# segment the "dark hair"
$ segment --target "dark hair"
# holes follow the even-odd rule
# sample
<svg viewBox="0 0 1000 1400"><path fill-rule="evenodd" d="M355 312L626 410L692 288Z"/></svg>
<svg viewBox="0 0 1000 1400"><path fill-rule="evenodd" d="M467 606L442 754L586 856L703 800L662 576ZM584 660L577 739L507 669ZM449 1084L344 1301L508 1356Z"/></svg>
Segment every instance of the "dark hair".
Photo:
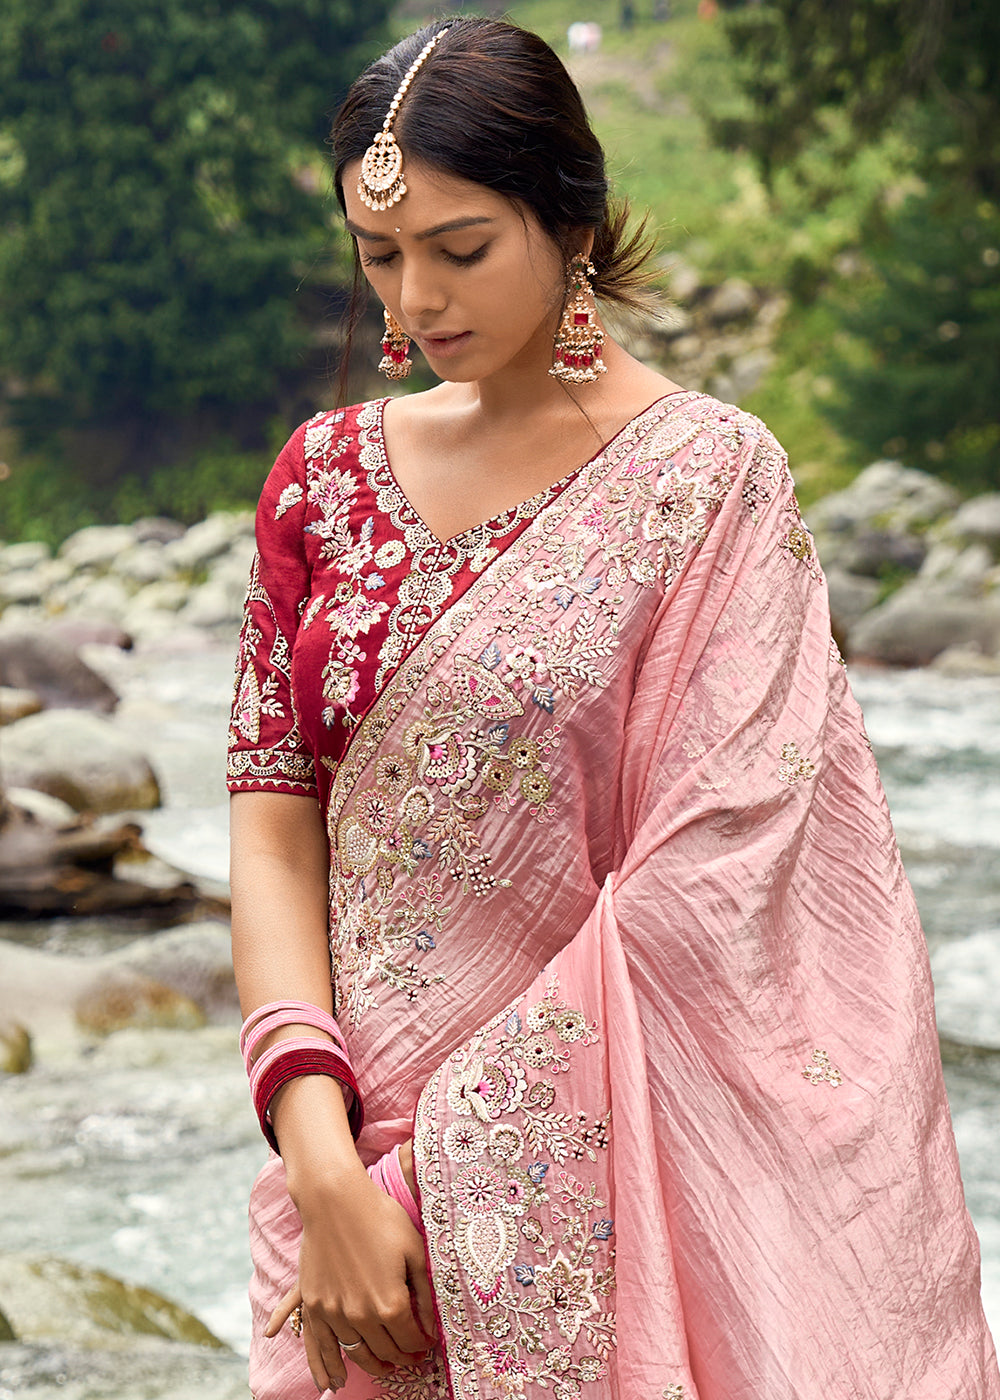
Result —
<svg viewBox="0 0 1000 1400"><path fill-rule="evenodd" d="M530 210L567 259L578 250L581 230L593 230L594 291L600 298L633 310L648 310L651 275L646 265L654 249L643 224L630 234L628 203L610 201L603 149L590 126L580 94L560 59L539 36L508 23L480 17L463 17L432 23L399 43L358 76L335 118L331 137L337 197L344 210L343 183L345 166L362 158L383 120L406 72L431 36L447 29L414 78L392 127L405 159L417 159L434 168L487 187ZM360 314L363 282L357 263L350 317L351 331Z"/></svg>

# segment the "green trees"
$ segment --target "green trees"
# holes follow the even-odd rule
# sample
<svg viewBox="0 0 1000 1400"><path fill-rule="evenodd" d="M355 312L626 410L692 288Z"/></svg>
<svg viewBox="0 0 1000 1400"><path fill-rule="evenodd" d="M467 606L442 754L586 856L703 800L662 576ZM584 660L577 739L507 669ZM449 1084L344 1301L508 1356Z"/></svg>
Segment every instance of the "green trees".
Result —
<svg viewBox="0 0 1000 1400"><path fill-rule="evenodd" d="M391 0L46 0L4 0L0 52L0 375L15 422L110 422L118 415L183 415L205 405L232 406L266 400L301 351L305 330L293 304L296 283L329 241L327 213L318 172L329 112L360 65L376 51Z"/></svg>
<svg viewBox="0 0 1000 1400"><path fill-rule="evenodd" d="M839 428L871 453L891 452L973 488L1000 484L1000 53L1000 9L984 0L765 0L726 17L745 105L715 123L719 140L751 149L769 186L778 191L784 178L808 189L818 208L830 197L837 174L863 145L876 145L891 132L897 165L864 222L865 256L852 277L816 279L842 326L828 364L836 388L827 409Z"/></svg>

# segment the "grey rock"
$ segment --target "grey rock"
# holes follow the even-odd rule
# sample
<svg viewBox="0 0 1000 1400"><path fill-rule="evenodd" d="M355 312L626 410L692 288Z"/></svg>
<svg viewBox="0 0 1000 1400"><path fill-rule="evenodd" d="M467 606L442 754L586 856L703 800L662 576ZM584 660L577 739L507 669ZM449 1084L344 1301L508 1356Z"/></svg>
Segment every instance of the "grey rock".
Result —
<svg viewBox="0 0 1000 1400"><path fill-rule="evenodd" d="M696 298L703 285L701 274L692 264L682 259L678 259L667 268L667 279L671 295L680 303L689 303Z"/></svg>
<svg viewBox="0 0 1000 1400"><path fill-rule="evenodd" d="M899 462L884 460L871 464L844 490L823 498L807 513L809 526L817 533L845 534L865 523L879 529L904 532L931 524L947 511L956 509L960 500L955 490L928 473L905 467Z"/></svg>
<svg viewBox="0 0 1000 1400"><path fill-rule="evenodd" d="M850 574L838 565L832 565L826 572L832 625L835 636L841 639L846 637L851 627L867 612L874 607L880 590L879 584L873 579Z"/></svg>
<svg viewBox="0 0 1000 1400"><path fill-rule="evenodd" d="M172 571L169 560L165 558L163 545L158 542L140 542L123 552L113 563L112 570L115 575L129 584L143 586L168 578Z"/></svg>
<svg viewBox="0 0 1000 1400"><path fill-rule="evenodd" d="M92 568L101 569L109 567L122 552L137 543L134 527L122 525L102 526L96 525L84 528L69 537L60 547L59 556L78 568Z"/></svg>
<svg viewBox="0 0 1000 1400"><path fill-rule="evenodd" d="M0 605L41 603L48 591L40 569L31 570L23 569L0 576Z"/></svg>
<svg viewBox="0 0 1000 1400"><path fill-rule="evenodd" d="M47 631L75 649L95 644L101 646L113 647L122 650L129 650L132 645L132 639L122 628L113 623L93 619L73 618L56 618L49 623Z"/></svg>
<svg viewBox="0 0 1000 1400"><path fill-rule="evenodd" d="M862 527L845 542L836 554L836 561L846 572L870 578L879 578L888 569L900 569L912 572L919 570L926 556L927 546L921 537L908 533L868 527Z"/></svg>
<svg viewBox="0 0 1000 1400"><path fill-rule="evenodd" d="M153 808L161 804L157 779L145 755L99 716L77 710L53 709L18 721L5 730L5 778L11 785L33 788L59 798L78 811L108 812Z"/></svg>
<svg viewBox="0 0 1000 1400"><path fill-rule="evenodd" d="M83 618L108 622L119 626L129 605L130 594L121 580L111 575L106 575L89 581L78 597L72 609Z"/></svg>
<svg viewBox="0 0 1000 1400"><path fill-rule="evenodd" d="M4 726L38 712L44 708L42 700L34 690L0 686L0 726Z"/></svg>
<svg viewBox="0 0 1000 1400"><path fill-rule="evenodd" d="M706 311L709 318L714 324L724 324L749 317L756 311L758 303L757 295L749 283L741 279L728 279L719 286L713 289L706 300Z"/></svg>
<svg viewBox="0 0 1000 1400"><path fill-rule="evenodd" d="M213 579L193 591L188 602L179 615L180 621L189 626L202 627L224 626L238 623L242 617L246 586L246 577L241 584L234 581L226 582Z"/></svg>
<svg viewBox="0 0 1000 1400"><path fill-rule="evenodd" d="M22 1022L39 1044L41 1053L51 1053L53 1046L78 1041L81 1035L101 1037L132 1030L199 1030L206 1022L205 1011L186 994L140 973L111 954L84 956L50 952L0 939L0 1017Z"/></svg>
<svg viewBox="0 0 1000 1400"><path fill-rule="evenodd" d="M955 678L988 677L1000 677L1000 655L986 657L976 644L950 645L935 657L931 664L932 669L944 675Z"/></svg>
<svg viewBox="0 0 1000 1400"><path fill-rule="evenodd" d="M948 648L957 645L975 645L986 655L995 655L1000 649L1000 605L934 593L915 580L906 585L884 603L865 615L849 630L847 644L848 658L871 660L891 665L926 666Z"/></svg>
<svg viewBox="0 0 1000 1400"><path fill-rule="evenodd" d="M985 544L975 543L962 547L942 541L931 547L920 571L920 580L938 592L951 596L974 598L981 597L986 590L993 563L991 552Z"/></svg>
<svg viewBox="0 0 1000 1400"><path fill-rule="evenodd" d="M167 517L143 517L132 524L138 544L154 543L165 544L182 537L188 528L178 521Z"/></svg>
<svg viewBox="0 0 1000 1400"><path fill-rule="evenodd" d="M155 611L177 612L187 602L191 591L190 586L176 580L165 579L149 584L138 592L132 599L126 614L126 623L135 613Z"/></svg>
<svg viewBox="0 0 1000 1400"><path fill-rule="evenodd" d="M0 1303L20 1341L52 1340L64 1345L119 1347L126 1352L138 1337L160 1338L223 1350L225 1345L191 1314L158 1293L122 1281L106 1273L63 1259L19 1253L0 1253Z"/></svg>
<svg viewBox="0 0 1000 1400"><path fill-rule="evenodd" d="M50 559L52 553L46 543L34 541L24 541L0 547L0 572L31 570Z"/></svg>
<svg viewBox="0 0 1000 1400"><path fill-rule="evenodd" d="M246 1359L231 1352L149 1337L133 1336L126 1350L93 1346L83 1347L62 1342L10 1342L0 1350L0 1395L18 1396L18 1400L248 1400Z"/></svg>
<svg viewBox="0 0 1000 1400"><path fill-rule="evenodd" d="M203 921L142 937L107 957L108 963L130 969L187 997L213 1018L230 1017L239 1011L239 1001L234 978L229 925L213 921Z"/></svg>
<svg viewBox="0 0 1000 1400"><path fill-rule="evenodd" d="M988 493L967 500L959 508L948 524L948 534L973 541L981 541L991 549L994 555L1000 550L1000 493Z"/></svg>
<svg viewBox="0 0 1000 1400"><path fill-rule="evenodd" d="M711 392L723 402L739 403L755 390L773 363L775 354L767 348L761 347L736 356L726 370L714 377L711 383Z"/></svg>
<svg viewBox="0 0 1000 1400"><path fill-rule="evenodd" d="M0 685L35 692L47 707L86 708L106 713L115 708L119 699L111 686L78 656L76 650L50 628L31 632L0 629Z"/></svg>
<svg viewBox="0 0 1000 1400"><path fill-rule="evenodd" d="M210 561L227 552L235 540L253 532L253 516L251 512L237 513L227 513L217 512L193 526L180 538L164 546L164 554L171 567L183 572L195 572L206 567Z"/></svg>

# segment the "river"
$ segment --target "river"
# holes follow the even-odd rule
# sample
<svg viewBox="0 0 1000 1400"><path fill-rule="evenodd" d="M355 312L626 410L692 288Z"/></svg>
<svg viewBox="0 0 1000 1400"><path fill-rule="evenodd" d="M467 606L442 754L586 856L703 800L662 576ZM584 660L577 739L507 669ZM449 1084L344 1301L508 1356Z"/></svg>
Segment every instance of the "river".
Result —
<svg viewBox="0 0 1000 1400"><path fill-rule="evenodd" d="M89 1052L44 1061L30 1074L0 1084L4 1137L0 1160L0 1247L59 1254L158 1289L193 1311L224 1340L245 1351L248 1336L246 1198L264 1150L248 1101L234 1022L194 1032L121 1032ZM906 863L922 910L939 984L939 1019L946 1034L980 1024L1000 1038L1000 681L947 679L928 672L851 674L882 771ZM178 866L210 879L226 878L225 717L232 683L231 647L209 646L129 654L103 652L94 657L124 697L114 723L141 741L161 776L167 804L142 818L151 847ZM984 1299L995 1333L1000 1325L1000 1062L1000 1054L948 1066L947 1077L967 1196L984 1250ZM0 927L0 933L54 949L99 950L134 935L126 923L62 921L26 928Z"/></svg>

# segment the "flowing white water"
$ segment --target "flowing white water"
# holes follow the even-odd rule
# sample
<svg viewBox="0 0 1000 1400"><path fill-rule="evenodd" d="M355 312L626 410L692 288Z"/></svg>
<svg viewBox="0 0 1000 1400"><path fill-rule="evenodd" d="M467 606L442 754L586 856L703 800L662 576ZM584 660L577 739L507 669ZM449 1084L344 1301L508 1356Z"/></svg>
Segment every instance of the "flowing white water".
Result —
<svg viewBox="0 0 1000 1400"><path fill-rule="evenodd" d="M62 1056L0 1086L3 1140L0 1150L0 1249L28 1249L67 1256L161 1290L195 1312L220 1336L243 1350L248 1340L246 1203L250 1182L264 1156L237 1054L235 1025L194 1032L122 1032L84 1056ZM928 673L859 673L852 678L882 770L903 851L928 930L946 1034L981 1023L986 1037L997 1021L1000 953L1000 682L947 680ZM174 653L102 654L100 662L125 698L115 722L149 751L164 784L167 806L142 818L150 844L165 858L200 875L223 880L226 871L225 720L231 685L231 652L226 648ZM984 1249L984 1297L995 1331L1000 1328L1000 1064L1000 1054L947 1072L967 1196ZM63 921L32 932L32 940L63 951L80 951L80 936ZM113 942L90 924L82 944L88 950Z"/></svg>

